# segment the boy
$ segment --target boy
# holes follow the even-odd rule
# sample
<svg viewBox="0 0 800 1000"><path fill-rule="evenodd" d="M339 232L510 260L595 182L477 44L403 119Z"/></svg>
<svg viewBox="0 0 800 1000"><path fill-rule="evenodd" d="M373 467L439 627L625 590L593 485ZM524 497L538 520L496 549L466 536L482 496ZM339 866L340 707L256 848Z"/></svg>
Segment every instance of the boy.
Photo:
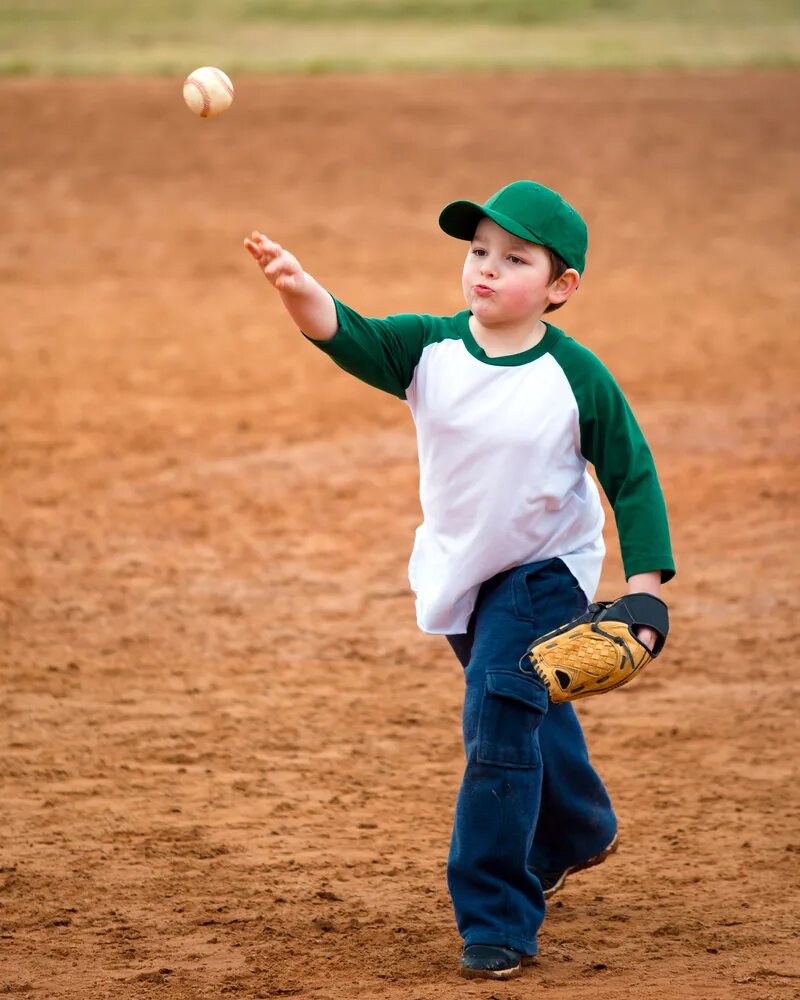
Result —
<svg viewBox="0 0 800 1000"><path fill-rule="evenodd" d="M448 885L464 947L458 971L467 978L507 979L520 974L523 961L535 954L546 902L570 873L600 862L616 848L616 820L606 791L591 764L572 704L551 704L537 675L519 670L519 660L531 640L582 614L597 588L604 551L602 506L586 462L592 462L615 514L629 591L659 595L660 584L674 575L665 507L650 451L617 384L596 357L541 317L565 304L578 288L585 261L587 234L583 218L556 192L530 181L516 181L481 204L461 200L444 207L438 223L447 234L470 243L461 280L468 309L448 317L405 314L368 320L333 298L281 247L255 231L245 243L301 331L347 372L408 402L417 430L423 522L417 531L408 571L422 631L446 635L466 674L463 727L467 764L457 803L448 867ZM638 639L651 649L656 635L643 627Z"/></svg>

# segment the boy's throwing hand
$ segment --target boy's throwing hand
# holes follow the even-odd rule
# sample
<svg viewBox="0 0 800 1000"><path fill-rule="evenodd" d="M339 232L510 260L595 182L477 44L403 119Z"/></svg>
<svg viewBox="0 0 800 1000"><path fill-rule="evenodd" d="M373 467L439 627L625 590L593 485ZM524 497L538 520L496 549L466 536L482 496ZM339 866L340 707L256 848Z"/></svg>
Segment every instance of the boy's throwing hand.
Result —
<svg viewBox="0 0 800 1000"><path fill-rule="evenodd" d="M297 259L280 245L257 231L253 231L250 238L244 239L244 244L267 278L276 289L283 292L300 292L304 283L305 274Z"/></svg>
<svg viewBox="0 0 800 1000"><path fill-rule="evenodd" d="M278 292L287 310L299 329L312 340L323 341L333 339L338 329L338 320L333 297L310 275L304 271L296 257L281 246L258 231L253 231L250 237L244 240L244 245L272 285Z"/></svg>

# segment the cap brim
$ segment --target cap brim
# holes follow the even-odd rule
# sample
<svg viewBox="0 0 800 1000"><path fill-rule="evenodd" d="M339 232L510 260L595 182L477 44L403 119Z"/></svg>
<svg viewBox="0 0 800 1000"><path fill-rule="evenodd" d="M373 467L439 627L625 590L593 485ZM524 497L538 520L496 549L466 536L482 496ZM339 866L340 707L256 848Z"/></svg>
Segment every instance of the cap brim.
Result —
<svg viewBox="0 0 800 1000"><path fill-rule="evenodd" d="M481 220L488 217L503 229L520 238L543 246L543 241L519 223L503 214L473 202L461 200L450 203L441 212L439 218L439 226L447 234L458 239L471 241Z"/></svg>

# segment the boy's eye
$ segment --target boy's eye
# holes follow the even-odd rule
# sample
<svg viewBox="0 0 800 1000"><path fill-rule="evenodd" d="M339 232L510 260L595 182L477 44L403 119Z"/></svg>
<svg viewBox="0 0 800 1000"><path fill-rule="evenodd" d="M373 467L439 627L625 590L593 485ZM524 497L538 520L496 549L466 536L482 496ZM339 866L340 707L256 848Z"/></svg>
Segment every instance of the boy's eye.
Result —
<svg viewBox="0 0 800 1000"><path fill-rule="evenodd" d="M486 251L482 248L478 247L477 248L473 248L472 253L477 256L481 257L486 255Z"/></svg>
<svg viewBox="0 0 800 1000"><path fill-rule="evenodd" d="M514 255L509 255L508 260L516 265L517 263L522 264L527 263L522 259Z"/></svg>

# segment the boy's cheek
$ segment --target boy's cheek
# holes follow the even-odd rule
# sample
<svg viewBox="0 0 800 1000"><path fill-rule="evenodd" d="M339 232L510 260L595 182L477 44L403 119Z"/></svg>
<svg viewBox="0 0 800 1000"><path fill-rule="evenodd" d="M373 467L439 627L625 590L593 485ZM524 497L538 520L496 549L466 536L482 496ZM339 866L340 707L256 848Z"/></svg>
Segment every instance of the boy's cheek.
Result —
<svg viewBox="0 0 800 1000"><path fill-rule="evenodd" d="M526 285L505 288L504 297L509 309L521 312L537 310L541 303L541 294L535 289Z"/></svg>
<svg viewBox="0 0 800 1000"><path fill-rule="evenodd" d="M469 298L471 294L471 290L473 286L477 281L477 280L470 272L467 268L465 268L462 277L462 290L465 298Z"/></svg>

